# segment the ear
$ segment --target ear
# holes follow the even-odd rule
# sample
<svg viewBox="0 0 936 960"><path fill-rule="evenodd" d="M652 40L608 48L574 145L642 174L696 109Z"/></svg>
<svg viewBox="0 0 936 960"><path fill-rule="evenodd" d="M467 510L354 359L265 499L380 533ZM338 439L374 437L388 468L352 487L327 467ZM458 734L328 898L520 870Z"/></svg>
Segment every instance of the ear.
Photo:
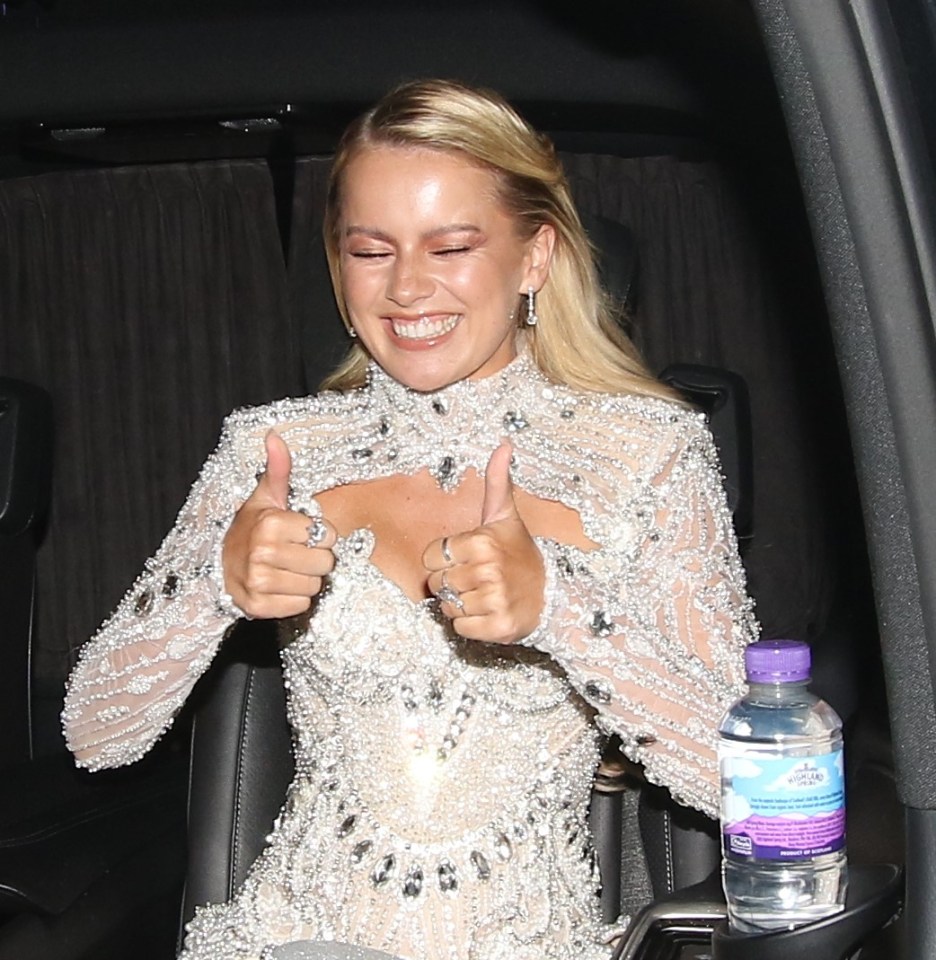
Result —
<svg viewBox="0 0 936 960"><path fill-rule="evenodd" d="M531 286L535 291L539 291L545 282L549 272L555 246L556 236L555 228L550 224L543 224L529 242L525 259L524 277L520 292L524 295Z"/></svg>

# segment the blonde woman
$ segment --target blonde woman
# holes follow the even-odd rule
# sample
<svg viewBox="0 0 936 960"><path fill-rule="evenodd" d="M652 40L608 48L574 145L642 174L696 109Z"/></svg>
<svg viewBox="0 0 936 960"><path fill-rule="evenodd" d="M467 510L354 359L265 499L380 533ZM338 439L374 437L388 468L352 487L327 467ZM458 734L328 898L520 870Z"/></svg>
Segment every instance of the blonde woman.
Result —
<svg viewBox="0 0 936 960"><path fill-rule="evenodd" d="M682 802L714 815L716 808L715 726L741 688L742 650L756 633L712 443L703 421L652 378L612 319L596 280L592 254L552 147L495 94L444 81L422 81L396 88L347 130L334 161L325 238L336 295L353 344L322 394L234 413L168 538L114 615L86 647L70 683L64 726L79 763L92 768L128 763L143 754L167 727L237 616L284 619L296 635L283 654L297 773L267 848L232 902L202 908L189 927L184 960L268 957L275 945L304 940L349 943L413 960L596 960L610 955L600 917L585 814L602 734L617 733L630 757Z"/></svg>

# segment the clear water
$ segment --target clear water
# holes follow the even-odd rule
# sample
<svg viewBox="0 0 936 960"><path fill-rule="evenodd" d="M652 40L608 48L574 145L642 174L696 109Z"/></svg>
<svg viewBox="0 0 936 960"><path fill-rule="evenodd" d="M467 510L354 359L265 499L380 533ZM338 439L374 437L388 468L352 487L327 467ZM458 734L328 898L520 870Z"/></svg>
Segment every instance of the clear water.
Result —
<svg viewBox="0 0 936 960"><path fill-rule="evenodd" d="M792 928L840 912L843 908L847 886L847 858L843 850L799 862L760 860L751 864L723 858L723 881L731 926L749 932ZM841 722L833 710L799 684L755 685L748 695L731 709L721 725L719 754L746 757L752 760L800 756L817 756L831 752L841 746Z"/></svg>

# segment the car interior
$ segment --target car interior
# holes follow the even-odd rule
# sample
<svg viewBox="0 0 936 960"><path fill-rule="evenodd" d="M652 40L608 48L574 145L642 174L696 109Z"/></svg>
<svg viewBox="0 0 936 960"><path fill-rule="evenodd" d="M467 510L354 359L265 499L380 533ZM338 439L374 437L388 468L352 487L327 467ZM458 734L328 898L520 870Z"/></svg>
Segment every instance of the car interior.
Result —
<svg viewBox="0 0 936 960"><path fill-rule="evenodd" d="M8 0L0 5L0 781L0 960L171 960L195 905L228 899L262 847L292 772L274 623L240 621L168 734L139 764L93 775L75 768L59 729L64 683L81 645L114 608L164 537L230 409L312 392L348 346L329 284L320 233L330 158L343 125L395 84L414 77L443 76L496 88L555 143L623 324L655 371L706 412L716 439L747 575L764 637L806 639L813 649L813 687L845 720L850 888L844 913L791 932L742 936L728 930L719 883L718 825L677 805L609 745L594 785L592 815L605 918L632 917L616 958L936 958L936 692L936 513L928 505L936 471L936 4L931 0L602 0L581 4L508 0L495 4L303 0Z"/></svg>

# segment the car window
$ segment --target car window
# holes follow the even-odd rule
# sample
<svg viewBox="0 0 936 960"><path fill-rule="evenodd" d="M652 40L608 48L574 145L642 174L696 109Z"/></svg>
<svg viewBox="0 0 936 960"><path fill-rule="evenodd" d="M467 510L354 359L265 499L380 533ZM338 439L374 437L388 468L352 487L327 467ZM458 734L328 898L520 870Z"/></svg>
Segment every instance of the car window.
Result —
<svg viewBox="0 0 936 960"><path fill-rule="evenodd" d="M927 145L931 170L936 171L936 0L891 0L890 7L917 107L917 114L922 125Z"/></svg>

